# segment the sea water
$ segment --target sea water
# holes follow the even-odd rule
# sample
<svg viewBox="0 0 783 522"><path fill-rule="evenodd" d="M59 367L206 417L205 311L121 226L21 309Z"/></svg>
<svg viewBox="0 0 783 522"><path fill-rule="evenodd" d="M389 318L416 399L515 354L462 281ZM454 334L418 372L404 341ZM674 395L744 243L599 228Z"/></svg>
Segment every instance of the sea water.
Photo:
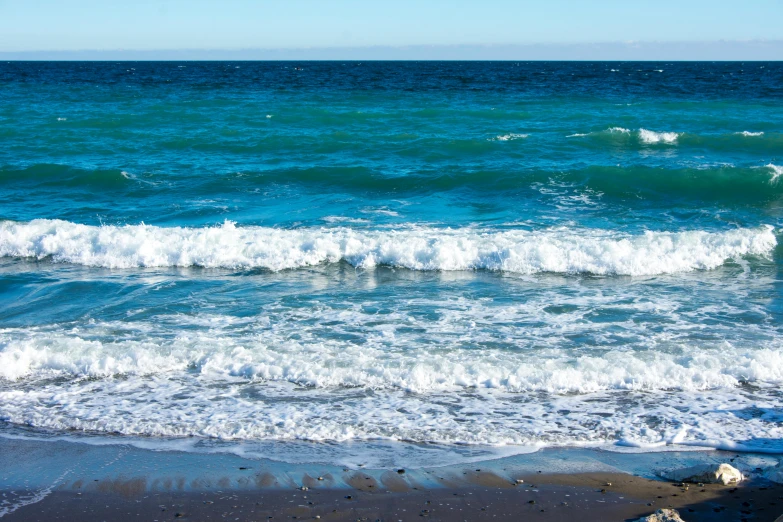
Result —
<svg viewBox="0 0 783 522"><path fill-rule="evenodd" d="M250 451L294 460L308 454L321 460L361 442L381 453L426 447L464 456L488 448L517 452L548 446L661 449L687 446L783 452L783 254L779 245L783 223L783 63L402 62L12 62L0 66L0 436L55 437L172 447Z"/></svg>

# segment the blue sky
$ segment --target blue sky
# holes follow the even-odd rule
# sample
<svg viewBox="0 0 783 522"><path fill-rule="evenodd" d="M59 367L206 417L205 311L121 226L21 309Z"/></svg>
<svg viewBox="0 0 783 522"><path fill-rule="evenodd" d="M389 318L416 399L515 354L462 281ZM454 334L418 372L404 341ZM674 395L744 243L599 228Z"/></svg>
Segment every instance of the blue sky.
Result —
<svg viewBox="0 0 783 522"><path fill-rule="evenodd" d="M569 44L588 42L657 42L783 40L783 0L548 0L544 1L504 0L124 0L0 0L0 52L99 50L256 49L359 48L371 46L409 46Z"/></svg>

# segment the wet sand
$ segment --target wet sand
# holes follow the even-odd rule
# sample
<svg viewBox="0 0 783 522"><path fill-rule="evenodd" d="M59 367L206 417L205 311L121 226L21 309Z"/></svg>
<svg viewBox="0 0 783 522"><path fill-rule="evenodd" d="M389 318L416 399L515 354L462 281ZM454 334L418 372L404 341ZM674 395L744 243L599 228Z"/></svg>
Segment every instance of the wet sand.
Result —
<svg viewBox="0 0 783 522"><path fill-rule="evenodd" d="M0 440L0 495L3 521L208 520L361 520L406 521L426 519L448 521L532 520L549 521L634 520L664 507L675 507L686 521L775 521L783 512L783 486L765 480L761 472L753 473L747 467L768 457L739 456L717 452L692 452L675 455L620 456L606 452L554 451L463 465L414 469L352 469L339 466L315 464L291 465L221 454L196 455L182 452L158 452L120 446L98 447L80 444ZM651 462L691 462L734 458L752 477L738 486L678 484L624 471L603 471L598 468L628 467L628 462L651 467ZM549 472L557 463L570 462L573 466L592 469L586 472L570 471ZM552 465L539 471L529 466L548 462Z"/></svg>
<svg viewBox="0 0 783 522"><path fill-rule="evenodd" d="M419 520L423 518L446 521L523 520L557 521L588 520L629 520L648 514L663 506L677 508L686 521L736 520L773 521L783 512L783 486L750 482L735 488L714 485L679 487L672 484L621 474L541 475L527 478L530 483L518 485L504 484L502 478L492 473L484 473L439 489L414 488L415 484L403 480L377 481L355 476L356 488L351 490L315 487L307 490L259 487L256 491L224 489L209 491L149 491L142 480L106 484L75 482L53 492L39 502L23 507L3 518L9 521L81 520L86 521L122 520L319 520L332 521L355 520Z"/></svg>

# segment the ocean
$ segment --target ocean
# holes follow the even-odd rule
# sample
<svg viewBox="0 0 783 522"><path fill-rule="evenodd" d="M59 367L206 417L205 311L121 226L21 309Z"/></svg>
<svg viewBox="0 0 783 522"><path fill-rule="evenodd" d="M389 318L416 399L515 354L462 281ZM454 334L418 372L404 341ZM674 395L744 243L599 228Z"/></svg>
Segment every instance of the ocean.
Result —
<svg viewBox="0 0 783 522"><path fill-rule="evenodd" d="M385 458L457 462L479 455L528 452L547 447L596 447L619 451L659 451L685 447L783 453L783 248L783 62L9 62L0 64L0 437L53 438L210 452L223 451L294 461L385 462Z"/></svg>

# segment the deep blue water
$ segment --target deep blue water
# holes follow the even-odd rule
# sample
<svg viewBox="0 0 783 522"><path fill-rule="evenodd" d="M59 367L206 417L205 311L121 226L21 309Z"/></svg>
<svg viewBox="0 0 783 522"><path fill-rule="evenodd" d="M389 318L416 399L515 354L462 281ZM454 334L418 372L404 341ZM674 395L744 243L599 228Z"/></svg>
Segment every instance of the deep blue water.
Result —
<svg viewBox="0 0 783 522"><path fill-rule="evenodd" d="M783 221L783 62L525 62L0 62L0 432L63 433L160 440L182 437L245 446L283 440L423 442L525 448L547 445L658 446L669 443L780 451L783 319L780 232Z"/></svg>

